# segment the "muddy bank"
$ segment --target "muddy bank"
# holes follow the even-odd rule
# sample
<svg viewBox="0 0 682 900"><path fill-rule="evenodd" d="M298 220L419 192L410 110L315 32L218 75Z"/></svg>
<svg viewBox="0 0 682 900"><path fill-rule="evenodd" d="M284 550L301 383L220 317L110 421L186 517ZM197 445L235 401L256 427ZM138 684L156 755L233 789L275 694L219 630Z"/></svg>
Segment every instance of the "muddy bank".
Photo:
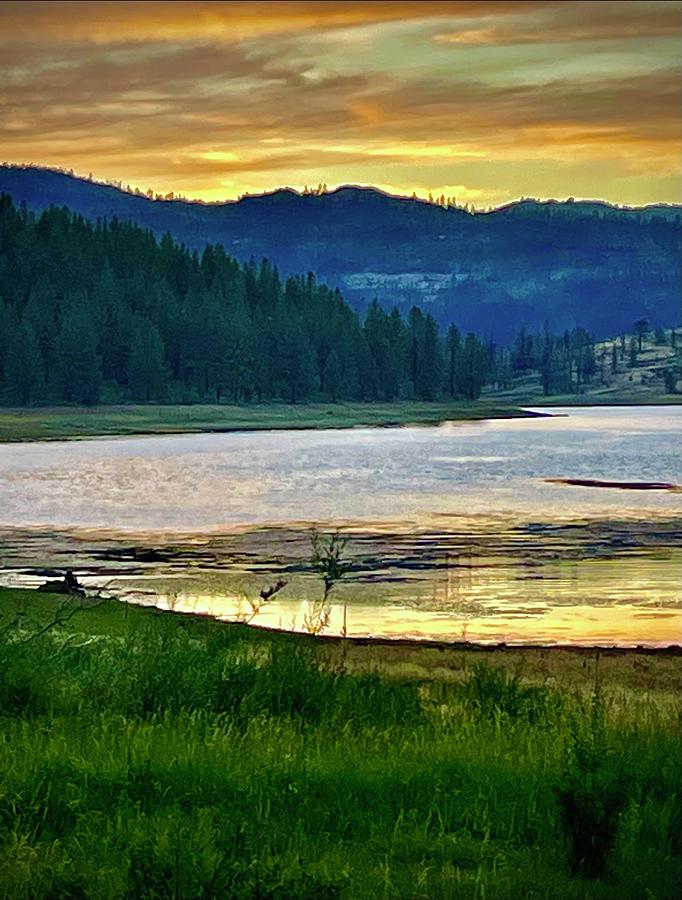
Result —
<svg viewBox="0 0 682 900"><path fill-rule="evenodd" d="M409 523L379 523L375 526L350 522L342 523L341 530L347 538L346 553L353 563L348 581L369 582L396 581L422 572L507 566L530 567L563 560L612 559L622 555L682 547L682 517L647 521L616 520L563 522L483 523L462 516L435 515L434 527L409 530ZM276 526L203 534L142 533L134 536L99 530L0 528L0 563L2 569L49 577L69 567L86 576L129 576L196 571L232 571L256 575L275 574L302 574L310 572L310 526L303 523L297 526Z"/></svg>
<svg viewBox="0 0 682 900"><path fill-rule="evenodd" d="M566 478L547 478L545 481L552 484L561 484L571 486L576 486L598 488L607 488L623 490L650 491L661 491L682 492L682 485L668 482L636 482L610 481L590 479Z"/></svg>
<svg viewBox="0 0 682 900"><path fill-rule="evenodd" d="M348 633L361 640L373 635L390 641L420 639L465 646L469 643L498 644L664 646L678 643L682 632L682 597L678 575L682 567L682 519L510 523L506 521L435 515L431 528L409 529L409 523L343 523L350 570L333 592L329 634L338 633L349 622ZM72 569L86 589L98 590L105 586L117 598L187 613L201 613L230 621L239 618L264 588L280 579L288 584L258 616L257 624L288 630L305 630L305 614L320 595L321 584L311 565L310 529L304 522L295 527L273 527L208 534L119 534L101 531L56 531L48 529L4 529L0 531L0 585L32 587Z"/></svg>

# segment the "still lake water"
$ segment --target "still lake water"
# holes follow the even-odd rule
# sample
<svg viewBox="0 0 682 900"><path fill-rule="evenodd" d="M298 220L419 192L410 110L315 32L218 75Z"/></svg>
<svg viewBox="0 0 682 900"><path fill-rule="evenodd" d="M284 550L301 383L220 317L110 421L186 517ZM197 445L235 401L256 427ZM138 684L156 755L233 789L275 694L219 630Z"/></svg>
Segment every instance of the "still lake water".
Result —
<svg viewBox="0 0 682 900"><path fill-rule="evenodd" d="M682 483L682 407L552 408L551 417L445 424L438 427L225 433L0 445L0 553L5 582L17 579L17 569L53 563L58 543L60 564L73 563L97 582L102 576L93 565L98 545L212 547L211 566L185 554L156 565L108 568L131 587L153 591L158 602L230 616L242 583L252 590L257 578L284 568L293 572L307 553L299 538L307 523L340 524L356 537L352 554L364 560L361 573L337 592L330 630L339 630L342 600L349 606L349 632L495 640L539 640L634 643L678 643L682 632L682 493L572 487L544 481L557 477ZM314 583L300 571L277 602L258 617L265 624L297 627ZM42 557L29 554L28 546L41 548Z"/></svg>

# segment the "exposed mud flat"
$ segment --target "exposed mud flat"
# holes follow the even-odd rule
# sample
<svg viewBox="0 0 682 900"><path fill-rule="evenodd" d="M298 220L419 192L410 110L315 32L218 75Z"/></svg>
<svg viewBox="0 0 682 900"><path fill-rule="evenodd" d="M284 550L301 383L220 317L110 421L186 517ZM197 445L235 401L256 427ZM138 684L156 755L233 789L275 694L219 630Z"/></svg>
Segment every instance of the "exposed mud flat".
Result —
<svg viewBox="0 0 682 900"><path fill-rule="evenodd" d="M623 554L647 554L660 549L682 549L682 517L652 521L578 521L567 523L520 523L498 531L499 522L486 523L444 514L435 517L434 527L411 530L410 523L373 523L346 521L336 524L347 540L345 552L354 565L348 579L355 582L383 580L387 572L403 572L405 580L422 571L482 568L506 566L532 567L563 560L612 559ZM143 575L199 569L209 571L237 570L254 574L309 573L311 523L293 525L235 529L205 534L154 532L131 534L102 529L0 528L0 558L4 569L23 569L39 576L66 567L76 568L90 576Z"/></svg>
<svg viewBox="0 0 682 900"><path fill-rule="evenodd" d="M549 478L544 481L553 484L562 484L570 486L602 488L606 488L623 490L656 491L660 490L678 493L682 492L682 485L668 482L632 482L610 481L591 479L565 478Z"/></svg>
<svg viewBox="0 0 682 900"><path fill-rule="evenodd" d="M410 529L407 523L340 523L347 538L345 553L353 567L333 594L329 634L342 630L342 616L350 617L351 634L443 640L664 645L678 643L682 637L682 591L679 580L682 563L682 518L648 521L589 521L507 524L470 517L434 516L431 528ZM307 604L319 595L320 585L310 565L310 528L305 522L296 526L237 529L211 534L148 533L135 535L100 530L0 529L1 583L32 586L71 567L91 590L104 587L124 599L232 619L243 615L249 599L275 579L284 578L288 586L256 619L265 626L301 629Z"/></svg>

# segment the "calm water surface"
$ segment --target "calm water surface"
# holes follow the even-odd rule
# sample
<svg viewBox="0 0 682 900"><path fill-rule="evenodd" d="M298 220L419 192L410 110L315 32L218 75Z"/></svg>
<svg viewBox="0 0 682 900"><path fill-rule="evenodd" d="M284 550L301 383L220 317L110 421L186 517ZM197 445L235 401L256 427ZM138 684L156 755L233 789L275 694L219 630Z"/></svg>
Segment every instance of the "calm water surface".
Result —
<svg viewBox="0 0 682 900"><path fill-rule="evenodd" d="M5 581L17 580L19 567L72 562L98 582L95 551L107 528L106 542L165 546L180 539L194 546L232 534L230 547L214 554L210 568L193 558L126 568L121 557L115 572L134 591L152 591L156 602L232 616L240 593L248 593L270 573L305 559L306 548L290 536L308 522L339 523L366 542L375 534L382 537L369 556L354 545L362 571L338 592L330 629L340 629L342 604L348 606L350 633L407 634L493 640L542 640L653 643L679 642L681 630L682 493L568 487L544 481L558 477L682 483L682 407L553 408L552 417L453 424L430 427L186 435L0 445L0 521ZM258 617L265 624L300 627L304 609L316 586L304 572L297 573L278 602ZM239 540L248 542L247 565L234 548ZM252 530L267 528L268 539L258 542ZM32 533L42 535L36 557ZM406 536L422 536L406 550Z"/></svg>

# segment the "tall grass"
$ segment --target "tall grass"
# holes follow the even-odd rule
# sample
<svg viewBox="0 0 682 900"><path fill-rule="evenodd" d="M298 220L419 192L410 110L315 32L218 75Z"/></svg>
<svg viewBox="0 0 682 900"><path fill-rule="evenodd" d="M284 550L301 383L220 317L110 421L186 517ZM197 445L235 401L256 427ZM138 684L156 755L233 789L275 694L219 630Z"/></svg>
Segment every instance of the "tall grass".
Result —
<svg viewBox="0 0 682 900"><path fill-rule="evenodd" d="M0 641L0 898L378 898L664 898L677 896L680 873L680 736L670 697L652 697L632 710L621 700L601 694L594 704L582 694L527 683L519 676L476 666L459 683L434 684L392 680L337 668L302 639L137 610L110 607L77 615L64 629L54 629L27 643L31 623L6 629ZM584 852L579 842L591 834L598 850ZM610 785L617 785L619 803L607 809ZM611 831L599 846L604 820Z"/></svg>

